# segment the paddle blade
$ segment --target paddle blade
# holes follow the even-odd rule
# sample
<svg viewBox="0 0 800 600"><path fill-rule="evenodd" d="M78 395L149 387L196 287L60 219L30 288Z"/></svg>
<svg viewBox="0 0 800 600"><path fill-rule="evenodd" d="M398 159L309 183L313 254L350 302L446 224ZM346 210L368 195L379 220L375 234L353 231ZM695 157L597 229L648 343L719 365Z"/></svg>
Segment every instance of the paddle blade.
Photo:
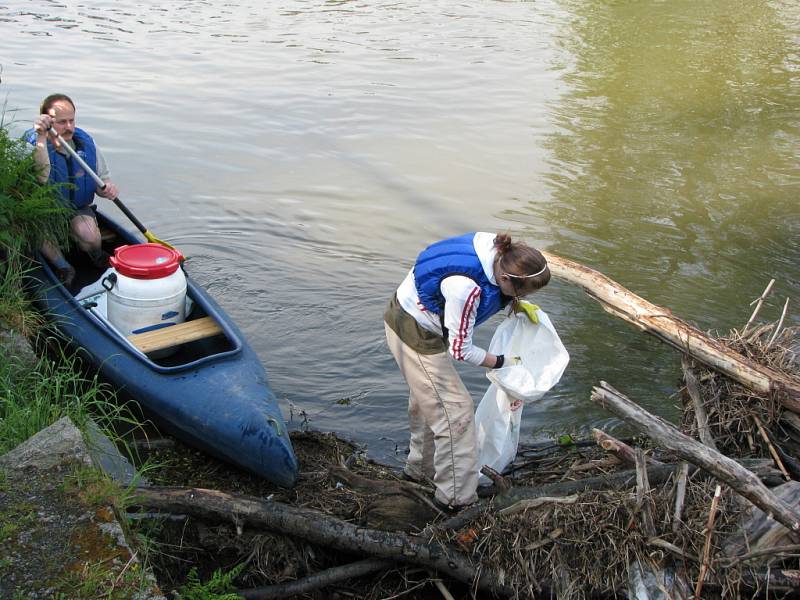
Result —
<svg viewBox="0 0 800 600"><path fill-rule="evenodd" d="M177 251L175 247L168 243L158 238L152 234L149 230L145 230L143 233L147 240L152 243L156 243Z"/></svg>

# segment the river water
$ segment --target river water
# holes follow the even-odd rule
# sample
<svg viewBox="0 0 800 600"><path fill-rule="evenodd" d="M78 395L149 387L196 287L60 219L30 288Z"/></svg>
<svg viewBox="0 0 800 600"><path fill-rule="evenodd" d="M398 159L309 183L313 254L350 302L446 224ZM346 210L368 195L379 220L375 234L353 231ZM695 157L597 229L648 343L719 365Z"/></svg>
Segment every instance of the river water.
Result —
<svg viewBox="0 0 800 600"><path fill-rule="evenodd" d="M786 298L800 299L800 168L800 3L789 1L538 0L534 2L412 0L267 2L0 0L0 91L12 131L28 128L44 95L58 91L71 95L78 108L78 123L93 134L109 160L121 197L153 233L189 255L188 270L238 322L262 359L291 426L333 430L367 445L370 455L400 463L407 440L406 387L384 344L382 320L384 305L422 247L437 239L473 230L502 231L601 271L641 296L706 330L726 331L747 322L753 301L774 276L774 293L760 313L765 320L777 321ZM583 292L555 281L534 300L549 313L572 357L558 388L524 411L522 438L530 441L561 433L587 434L591 427L620 428L618 420L589 402L590 387L604 379L656 413L674 420L680 361L673 350L605 313ZM459 367L477 402L488 384L481 369ZM487 345L498 318L478 330L477 342ZM790 302L788 322L798 324L797 305Z"/></svg>

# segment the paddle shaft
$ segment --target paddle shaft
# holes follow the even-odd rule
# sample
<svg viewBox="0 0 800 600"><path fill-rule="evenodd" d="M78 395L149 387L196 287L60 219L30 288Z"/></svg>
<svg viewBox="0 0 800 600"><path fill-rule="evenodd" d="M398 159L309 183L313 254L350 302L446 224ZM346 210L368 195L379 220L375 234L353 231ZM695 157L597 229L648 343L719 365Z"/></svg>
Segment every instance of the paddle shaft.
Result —
<svg viewBox="0 0 800 600"><path fill-rule="evenodd" d="M54 130L50 128L49 133L55 137L59 143L79 164L93 179L101 190L106 188L106 184L70 145ZM130 210L116 197L112 199L115 204L130 220L141 232L147 235L149 232Z"/></svg>

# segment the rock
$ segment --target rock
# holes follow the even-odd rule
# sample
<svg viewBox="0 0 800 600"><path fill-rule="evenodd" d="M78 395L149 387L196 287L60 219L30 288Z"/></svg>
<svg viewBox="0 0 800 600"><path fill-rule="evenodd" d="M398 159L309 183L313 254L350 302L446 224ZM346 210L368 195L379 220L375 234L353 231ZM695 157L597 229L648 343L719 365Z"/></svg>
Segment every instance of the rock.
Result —
<svg viewBox="0 0 800 600"><path fill-rule="evenodd" d="M0 458L0 593L0 599L53 597L58 592L59 597L72 597L71 591L93 584L99 597L112 588L139 600L165 600L150 572L143 569L136 553L129 544L112 508L93 498L103 498L103 477L97 476L101 493L92 489L93 462L82 435L69 418L64 417Z"/></svg>
<svg viewBox="0 0 800 600"><path fill-rule="evenodd" d="M68 417L64 417L52 425L36 434L6 454L0 457L0 467L6 467L21 470L29 467L44 470L72 461L77 461L88 466L92 464L91 459L80 432Z"/></svg>
<svg viewBox="0 0 800 600"><path fill-rule="evenodd" d="M29 367L36 363L37 358L26 337L13 329L9 329L0 324L0 345L6 357L13 357L21 360L24 365Z"/></svg>

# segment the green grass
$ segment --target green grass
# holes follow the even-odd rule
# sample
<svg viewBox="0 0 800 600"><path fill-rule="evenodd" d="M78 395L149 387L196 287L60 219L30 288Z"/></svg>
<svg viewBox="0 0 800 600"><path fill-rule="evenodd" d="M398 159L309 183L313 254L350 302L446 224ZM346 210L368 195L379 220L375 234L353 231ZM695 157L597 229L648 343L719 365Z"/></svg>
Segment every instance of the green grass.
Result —
<svg viewBox="0 0 800 600"><path fill-rule="evenodd" d="M116 403L115 393L95 379L82 376L75 357L63 354L55 361L43 356L32 365L23 357L12 355L0 364L0 454L5 453L40 430L45 428L64 416L68 416L79 426L83 425L89 416L104 421L106 425L115 417L126 418L126 411Z"/></svg>
<svg viewBox="0 0 800 600"><path fill-rule="evenodd" d="M22 140L11 138L0 117L0 321L24 331L30 317L22 291L21 281L30 266L29 258L45 239L63 247L69 244L69 216L72 212L59 203L57 186L39 183L31 146Z"/></svg>
<svg viewBox="0 0 800 600"><path fill-rule="evenodd" d="M29 358L13 352L13 347L0 347L0 456L66 415L82 430L90 416L102 432L118 444L123 443L113 431L123 423L127 430L142 426L127 405L120 403L113 390L95 377L84 375L77 357L55 349L50 357ZM46 239L62 247L69 245L69 210L60 205L56 187L39 183L30 145L9 137L3 118L5 112L0 117L0 328L16 330L31 338L45 335L41 328L42 320L29 303L23 291L24 278L33 265L30 258ZM131 562L120 574L101 561L85 565L83 571L74 573L57 586L58 597L74 599L129 598L146 583L140 565ZM127 488L117 486L103 473L92 469L80 471L67 478L64 485L90 505L108 504L124 510L140 477L158 465L146 464L138 469L134 483ZM20 513L11 518L0 518L0 540L12 536L29 515ZM0 492L7 483L6 473L0 470ZM14 599L28 597L21 591L15 591ZM58 344L45 344L40 347L58 348Z"/></svg>

